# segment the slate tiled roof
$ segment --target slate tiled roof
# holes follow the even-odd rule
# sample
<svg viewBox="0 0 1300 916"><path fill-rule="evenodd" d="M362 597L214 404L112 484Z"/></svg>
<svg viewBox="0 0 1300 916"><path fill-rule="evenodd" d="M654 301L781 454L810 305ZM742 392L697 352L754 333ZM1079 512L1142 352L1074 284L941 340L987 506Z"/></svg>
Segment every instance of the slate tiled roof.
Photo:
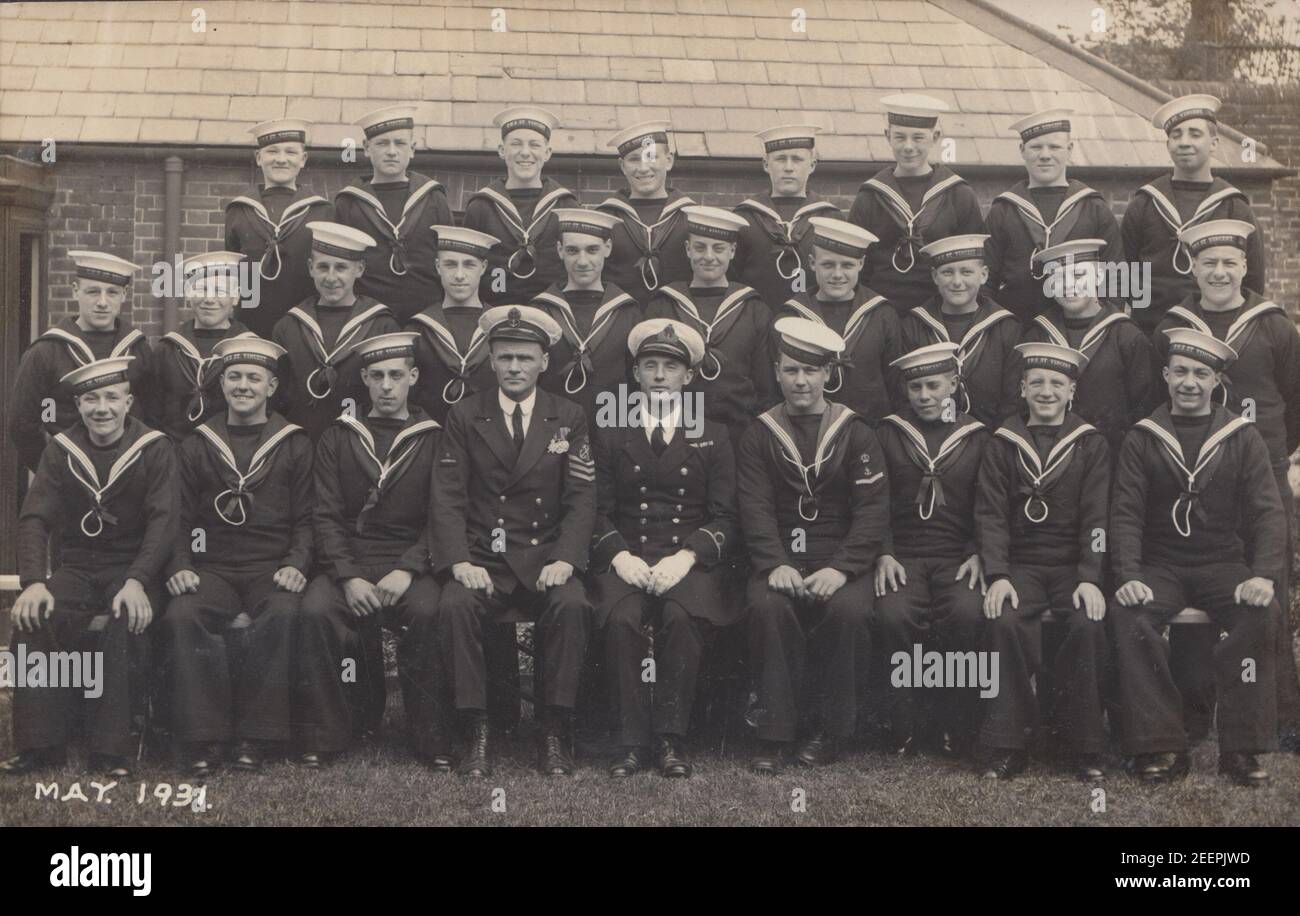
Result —
<svg viewBox="0 0 1300 916"><path fill-rule="evenodd" d="M1126 87L1083 60L1035 52L1045 41L1011 17L991 14L986 0L435 0L417 3L272 0L176 0L144 3L20 3L0 6L0 142L37 142L44 138L99 143L247 145L249 124L285 115L311 119L311 145L334 148L359 132L348 123L372 107L400 101L419 101L422 140L429 148L474 151L496 147L490 117L505 104L535 102L556 111L563 123L553 147L564 153L607 153L602 141L617 125L664 117L675 124L680 156L753 157L755 131L778 123L810 120L828 131L818 144L824 160L888 160L879 98L893 92L919 91L945 99L955 111L944 122L958 164L1018 164L1016 137L1006 126L1023 113L1055 105L1077 109L1075 165L1168 167L1163 137L1146 122L1163 97ZM196 32L190 9L206 13L206 30ZM806 11L806 30L794 30L793 8ZM505 9L504 30L493 12ZM1262 156L1257 166L1278 165Z"/></svg>

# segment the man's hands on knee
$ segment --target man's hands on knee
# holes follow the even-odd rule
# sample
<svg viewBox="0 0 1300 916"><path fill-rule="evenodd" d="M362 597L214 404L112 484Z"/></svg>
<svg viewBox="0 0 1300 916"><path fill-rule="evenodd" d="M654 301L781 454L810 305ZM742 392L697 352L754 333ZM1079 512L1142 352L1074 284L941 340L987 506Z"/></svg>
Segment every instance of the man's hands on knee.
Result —
<svg viewBox="0 0 1300 916"><path fill-rule="evenodd" d="M664 557L650 570L651 576L647 590L651 595L660 596L675 587L695 565L696 557L692 550L684 548L674 554Z"/></svg>
<svg viewBox="0 0 1300 916"><path fill-rule="evenodd" d="M151 621L153 616L151 604L147 594L141 583L135 579L129 577L111 601L112 617L119 618L124 610L127 615L128 631L133 634L142 633Z"/></svg>
<svg viewBox="0 0 1300 916"><path fill-rule="evenodd" d="M628 585L641 590L646 590L650 584L651 570L649 566L642 558L634 556L628 551L624 550L613 558L611 565L618 577Z"/></svg>
<svg viewBox="0 0 1300 916"><path fill-rule="evenodd" d="M836 568L826 567L814 572L803 580L803 594L820 602L828 600L847 583L847 576Z"/></svg>
<svg viewBox="0 0 1300 916"><path fill-rule="evenodd" d="M374 585L362 578L356 577L344 581L343 590L345 601L350 611L357 617L365 617L381 610L382 604L380 597Z"/></svg>
<svg viewBox="0 0 1300 916"><path fill-rule="evenodd" d="M1139 580L1130 580L1118 589L1115 597L1122 606L1131 607L1149 603L1154 600L1154 594L1148 586Z"/></svg>
<svg viewBox="0 0 1300 916"><path fill-rule="evenodd" d="M876 597L884 596L887 588L891 591L897 592L900 587L906 586L907 578L905 570L901 563L891 555L885 554L877 558L874 580L874 588Z"/></svg>
<svg viewBox="0 0 1300 916"><path fill-rule="evenodd" d="M402 598L411 584L413 577L411 573L405 570L393 569L376 584L375 589L381 605L387 607L397 604Z"/></svg>
<svg viewBox="0 0 1300 916"><path fill-rule="evenodd" d="M1261 577L1252 577L1238 584L1234 592L1234 600L1238 603L1253 607L1267 607L1274 599L1275 590L1273 580Z"/></svg>
<svg viewBox="0 0 1300 916"><path fill-rule="evenodd" d="M973 590L978 583L982 595L987 593L987 587L984 577L981 559L978 554L972 554L959 567L955 576L955 581L962 581L965 577L969 578L968 589Z"/></svg>
<svg viewBox="0 0 1300 916"><path fill-rule="evenodd" d="M1003 612L1005 601L1010 600L1012 609L1018 609L1019 605L1018 593L1009 579L1004 577L996 580L988 588L984 597L983 608L984 616L988 619L998 619Z"/></svg>
<svg viewBox="0 0 1300 916"><path fill-rule="evenodd" d="M285 591L293 593L302 593L306 587L307 581L303 573L294 567L284 566L277 570L273 577L275 585Z"/></svg>
<svg viewBox="0 0 1300 916"><path fill-rule="evenodd" d="M463 561L452 565L452 574L454 579L465 588L472 591L484 591L489 599L493 594L494 590L490 575L484 567L477 566L467 561Z"/></svg>
<svg viewBox="0 0 1300 916"><path fill-rule="evenodd" d="M197 592L200 582L200 578L194 570L183 569L170 576L166 583L166 589L172 597L177 597L183 594Z"/></svg>
<svg viewBox="0 0 1300 916"><path fill-rule="evenodd" d="M55 607L55 599L43 582L36 582L24 589L15 602L11 610L11 617L16 630L24 632L32 632L39 628L44 620L49 618Z"/></svg>
<svg viewBox="0 0 1300 916"><path fill-rule="evenodd" d="M1089 582L1080 582L1072 596L1074 607L1077 609L1082 607L1088 619L1094 621L1100 621L1105 617L1106 609L1106 602L1103 594L1098 586Z"/></svg>
<svg viewBox="0 0 1300 916"><path fill-rule="evenodd" d="M548 564L541 569L536 585L539 591L554 587L563 586L573 574L574 568L568 561L557 560Z"/></svg>
<svg viewBox="0 0 1300 916"><path fill-rule="evenodd" d="M802 597L804 593L804 580L793 566L781 565L772 570L768 579L768 586L773 590L792 598Z"/></svg>

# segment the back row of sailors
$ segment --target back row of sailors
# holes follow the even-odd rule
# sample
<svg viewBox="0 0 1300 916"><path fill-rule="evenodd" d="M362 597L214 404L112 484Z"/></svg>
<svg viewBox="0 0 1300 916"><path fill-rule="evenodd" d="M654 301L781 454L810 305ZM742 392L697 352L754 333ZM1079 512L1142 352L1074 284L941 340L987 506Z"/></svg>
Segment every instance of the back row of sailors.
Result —
<svg viewBox="0 0 1300 916"><path fill-rule="evenodd" d="M1068 240L1103 239L1103 260L1150 263L1153 285L1151 302L1133 315L1149 334L1168 310L1194 291L1189 253L1178 237L1183 230L1211 219L1240 219L1258 226L1245 193L1212 174L1211 160L1219 145L1216 97L1188 95L1161 106L1152 122L1166 134L1173 172L1139 188L1119 224L1100 192L1067 175L1074 144L1070 109L1038 111L1009 126L1018 133L1027 177L995 197L985 218L970 184L931 156L943 141L944 102L926 96L907 94L884 97L885 130L895 161L864 182L846 218L876 236L861 279L904 313L932 295L922 249L929 242L955 235L988 233L988 292L1024 324L1048 305L1033 254ZM267 338L280 316L314 292L305 268L308 222L336 220L377 238L357 292L388 304L401 324L442 298L443 288L434 266L437 228L453 222L442 184L409 168L415 148L415 106L396 105L370 112L357 121L372 174L354 179L330 202L300 185L310 123L293 118L267 122L253 127L262 182L227 203L225 246L259 264L263 284L259 308L247 310L246 324ZM517 105L495 116L506 175L470 195L463 225L495 237L480 293L485 303L526 302L565 277L556 249L556 211L579 206L577 196L544 173L559 120L545 109ZM682 209L695 203L668 183L675 161L669 121L649 121L618 131L609 140L628 185L595 206L617 218L606 277L644 307L657 289L690 278ZM845 216L808 187L817 162L814 125L774 126L758 134L771 191L740 201L734 211L745 220L731 277L753 288L772 307L812 287L807 271L809 220ZM1263 293L1263 240L1257 235L1249 242L1247 288Z"/></svg>
<svg viewBox="0 0 1300 916"><path fill-rule="evenodd" d="M1168 330L1167 401L1126 434L1114 472L1104 436L1068 409L1088 357L1056 343L1018 344L1025 411L991 429L958 408L959 346L933 343L891 361L906 388L906 406L876 427L824 394L846 341L822 323L798 316L777 320L772 374L782 398L744 432L734 460L726 424L710 420L692 437L681 408L659 410L645 426L601 427L593 443L581 408L536 386L563 331L541 308L503 305L483 314L497 382L453 406L444 429L408 401L418 373L414 333L377 334L352 347L371 406L362 419L344 412L311 449L305 430L268 410L285 353L276 342L237 336L216 344L226 408L180 446L180 481L170 438L131 418L130 356L93 361L64 376L82 419L45 447L17 529L23 591L13 608L19 652L92 646L106 652L104 693L87 701L94 766L127 778L133 666L165 590L172 596L158 628L165 690L186 769L204 777L234 740L233 765L256 770L270 746L295 741L302 765L322 766L383 710L378 623L400 629L399 664L411 744L433 769L482 777L492 772L494 744L486 713L484 624L522 617L538 621L541 771L557 776L573 772L568 726L591 633L604 640L623 746L609 773L624 778L652 761L665 777L692 773L684 743L703 650L718 629L746 619L757 700L751 713L762 744L751 765L759 773L829 763L856 725L874 640L890 659L919 645L1000 653L1003 689L982 705L968 686L930 708L911 683L895 684L889 716L896 750L909 754L931 733L950 751L979 740L985 777L1010 778L1023 769L1037 708L1031 678L1042 672L1040 620L1048 608L1067 618L1067 635L1052 659L1057 721L1083 779L1103 777L1105 671L1112 652L1118 679L1113 726L1141 779L1166 782L1189 768L1182 704L1159 628L1191 602L1229 633L1214 655L1222 772L1249 786L1268 780L1257 756L1275 747L1277 588L1285 551L1283 508L1257 425L1213 403L1212 392L1239 354L1221 340L1190 328ZM704 337L687 323L654 318L632 327L627 342L640 392L669 408L707 356ZM75 712L69 690L29 685L15 694L15 754L0 769L22 774L62 759ZM721 588L742 531L751 566L741 608ZM655 658L664 684L639 682L647 616L656 620ZM230 666L226 638L232 626L243 633L243 664ZM362 668L355 687L338 674L350 658ZM1102 592L1108 551L1116 599ZM203 549L177 532L211 531ZM1109 526L1111 550L1095 544ZM52 575L47 543L58 545Z"/></svg>

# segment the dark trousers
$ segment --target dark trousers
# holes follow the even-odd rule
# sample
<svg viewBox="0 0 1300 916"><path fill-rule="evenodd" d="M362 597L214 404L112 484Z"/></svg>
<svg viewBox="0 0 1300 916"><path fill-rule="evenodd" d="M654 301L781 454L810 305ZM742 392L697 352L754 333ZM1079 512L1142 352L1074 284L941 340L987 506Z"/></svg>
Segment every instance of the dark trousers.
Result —
<svg viewBox="0 0 1300 916"><path fill-rule="evenodd" d="M197 592L173 597L157 627L157 639L162 658L161 682L169 695L173 735L179 742L224 742L232 739L288 742L291 736L290 678L301 595L280 590L272 579L278 567L259 566L243 569L205 567L196 570L200 580ZM242 611L252 620L249 626L233 629L229 626Z"/></svg>
<svg viewBox="0 0 1300 916"><path fill-rule="evenodd" d="M971 589L966 578L959 582L954 578L962 560L932 557L898 557L906 572L907 583L896 592L887 589L885 595L876 599L876 619L883 658L891 661L899 651L911 659L915 645L920 644L925 652L976 651L983 621L982 596L978 587ZM973 735L978 711L978 688L895 686L891 682L889 707L891 728L896 737L912 736L917 732L923 718L920 707L931 708L946 730L964 739Z"/></svg>
<svg viewBox="0 0 1300 916"><path fill-rule="evenodd" d="M397 657L406 725L415 753L427 756L447 754L450 748L438 673L436 635L440 590L432 576L415 576L400 602L377 613L358 618L347 606L341 585L328 576L318 576L311 581L302 604L297 672L295 676L295 731L298 742L307 751L333 753L346 748L357 731L379 727L386 697L381 625L398 633ZM386 567L363 567L364 578L374 585L392 570Z"/></svg>
<svg viewBox="0 0 1300 916"><path fill-rule="evenodd" d="M640 593L628 595L616 603L609 611L603 631L603 655L619 727L620 745L647 747L653 734L684 736L688 733L703 658L718 629L706 619L691 615L680 603ZM653 679L647 680L647 661L651 656L651 641L645 630L646 623L653 623Z"/></svg>
<svg viewBox="0 0 1300 916"><path fill-rule="evenodd" d="M88 752L125 757L131 753L132 700L142 698L147 685L148 647L146 635L129 633L127 612L112 618L111 601L125 582L125 565L97 569L65 566L56 570L45 584L55 599L54 611L34 632L13 632L11 650L17 659L20 652L45 654L48 673L53 665L52 652L102 652L102 661L98 667L100 695L87 698L86 667L82 666L83 686L16 686L13 691L13 732L16 751L64 747L73 736L76 713L82 713ZM145 585L155 617L163 611L162 597L150 582ZM108 619L103 627L94 618L102 616Z"/></svg>
<svg viewBox="0 0 1300 916"><path fill-rule="evenodd" d="M1108 664L1108 644L1104 620L1089 620L1084 610L1073 606L1072 594L1078 585L1077 565L1057 566L1018 566L1011 571L1010 580L1020 600L1018 609L1005 602L1000 617L984 622L982 644L985 651L996 652L1000 686L996 696L980 699L983 718L979 740L990 749L1024 750L1038 724L1038 708L1032 678L1044 672L1042 653L1042 615L1050 608L1066 632L1050 664L1053 688L1053 717L1057 730L1076 753L1097 754L1105 751L1103 678Z"/></svg>
<svg viewBox="0 0 1300 916"><path fill-rule="evenodd" d="M849 581L827 601L796 600L769 588L767 573L751 575L747 589L749 652L758 691L758 706L755 713L760 740L784 742L794 741L800 730L820 725L831 737L851 738L856 729L860 697L869 663L871 643L870 622L873 604L872 585L868 574ZM809 575L816 568L802 568L800 574Z"/></svg>
<svg viewBox="0 0 1300 916"><path fill-rule="evenodd" d="M1171 626L1169 641L1172 651L1171 671L1183 699L1185 723L1190 740L1196 742L1207 735L1213 723L1216 697L1212 658L1221 633L1217 627L1195 626ZM1276 640L1276 678L1279 734L1300 737L1300 680L1294 646L1294 625L1291 619L1291 595L1296 523L1295 501L1292 497L1285 466L1275 469L1275 478L1285 511L1287 527L1286 548L1281 581L1275 583L1275 594L1280 610Z"/></svg>
<svg viewBox="0 0 1300 916"><path fill-rule="evenodd" d="M536 621L535 645L538 680L537 694L540 704L571 710L575 706L591 625L592 610L579 577L575 574L563 585L536 594L518 585L510 594L495 591L490 598L482 591L468 589L451 578L442 587L437 624L438 654L453 708L462 712L482 712L487 710L487 673L484 649L484 626L507 617L507 612L512 609L525 613Z"/></svg>
<svg viewBox="0 0 1300 916"><path fill-rule="evenodd" d="M1194 566L1143 566L1140 579L1155 593L1151 604L1130 608L1114 604L1108 611L1114 646L1119 695L1115 708L1117 724L1126 754L1179 752L1189 745L1183 719L1183 702L1170 671L1170 648L1159 631L1175 614L1190 605L1209 613L1216 630L1226 629L1229 636L1215 644L1213 670L1218 696L1218 731L1220 752L1265 752L1276 747L1275 640L1279 610L1276 601L1267 608L1250 607L1233 601L1236 586L1252 576L1246 565L1234 563L1204 563ZM1254 680L1245 680L1246 660L1253 662Z"/></svg>

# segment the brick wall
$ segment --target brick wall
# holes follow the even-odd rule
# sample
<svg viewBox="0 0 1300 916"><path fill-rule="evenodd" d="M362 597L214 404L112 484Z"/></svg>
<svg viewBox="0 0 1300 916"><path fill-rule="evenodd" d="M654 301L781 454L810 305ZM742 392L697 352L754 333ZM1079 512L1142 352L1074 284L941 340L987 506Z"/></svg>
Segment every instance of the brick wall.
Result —
<svg viewBox="0 0 1300 916"><path fill-rule="evenodd" d="M161 162L86 161L63 162L54 167L55 197L49 213L48 316L52 322L76 311L70 288L73 269L66 252L80 248L105 250L130 258L147 269L135 283L127 315L152 337L161 333L162 303L151 295L148 267L162 259L163 219L163 178ZM181 249L186 256L223 248L223 203L246 189L256 176L254 168L187 158L182 187ZM1261 181L1239 183L1250 196L1270 243L1270 290L1291 309L1295 307L1300 279L1300 258L1296 254L1296 239L1300 237L1300 186L1292 182L1279 193ZM731 207L746 196L765 192L768 180L757 164L737 166L733 174L715 174L681 159L673 173L673 185L703 204ZM604 166L588 172L580 163L554 168L548 173L577 193L584 204L595 204L623 185L623 177ZM417 162L415 169L430 174L446 185L453 210L461 211L472 192L502 173L490 164L479 170L446 171ZM868 163L858 172L817 173L813 179L814 189L847 210L861 181L881 166ZM357 166L327 166L313 160L303 174L303 186L330 198L359 172ZM1104 174L1082 176L1109 200L1118 218L1133 192L1148 176ZM986 209L993 196L1020 178L1019 170L1008 169L1004 174L974 176L971 182ZM1273 209L1277 200L1291 203L1280 218Z"/></svg>

